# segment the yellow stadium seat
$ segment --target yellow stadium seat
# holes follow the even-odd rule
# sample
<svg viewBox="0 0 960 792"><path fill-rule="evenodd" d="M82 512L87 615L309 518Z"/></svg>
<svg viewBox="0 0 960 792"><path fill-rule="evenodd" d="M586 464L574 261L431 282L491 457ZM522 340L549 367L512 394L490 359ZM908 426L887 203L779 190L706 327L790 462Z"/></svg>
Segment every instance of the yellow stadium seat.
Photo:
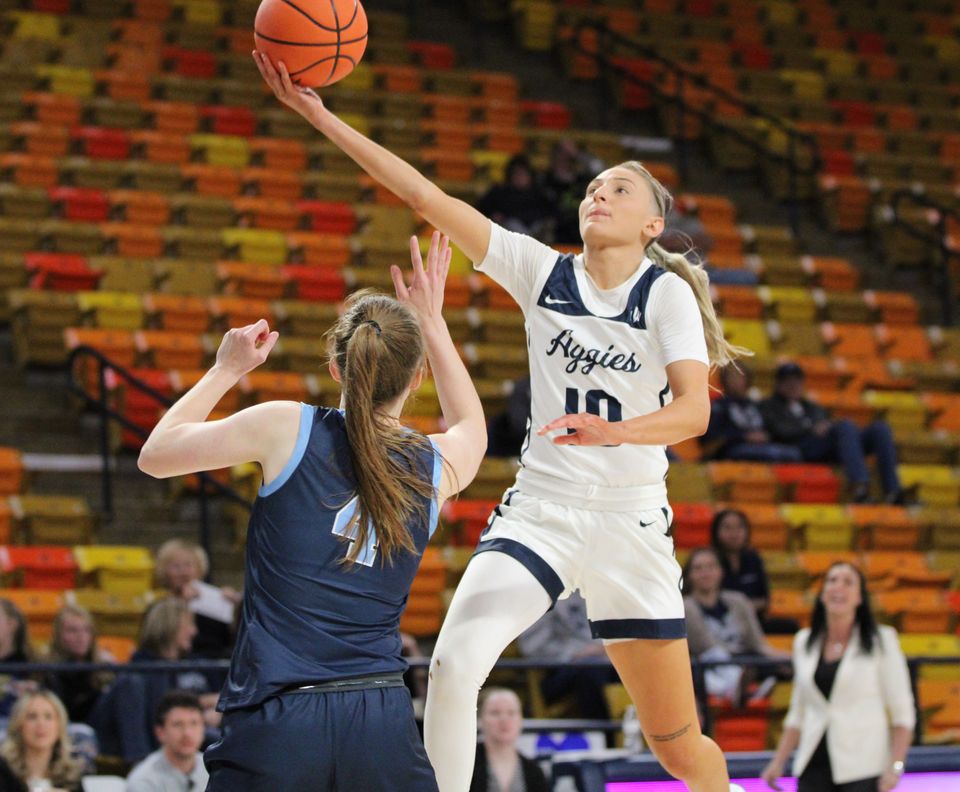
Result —
<svg viewBox="0 0 960 792"><path fill-rule="evenodd" d="M99 588L108 593L122 595L142 595L151 590L154 564L152 557L146 548L133 546L76 546L73 551L79 568L83 574L95 576Z"/></svg>
<svg viewBox="0 0 960 792"><path fill-rule="evenodd" d="M271 231L259 229L239 229L235 228L222 230L222 240L225 247L229 249L236 249L242 261L271 264L283 264L287 258L287 245L285 235L278 231Z"/></svg>
<svg viewBox="0 0 960 792"><path fill-rule="evenodd" d="M722 325L725 338L732 344L745 347L759 356L769 356L771 352L770 341L764 323L760 321L754 320L722 319Z"/></svg>
<svg viewBox="0 0 960 792"><path fill-rule="evenodd" d="M61 21L60 17L50 14L19 11L15 11L5 14L16 23L13 33L13 38L50 41L56 42L62 39L60 27Z"/></svg>
<svg viewBox="0 0 960 792"><path fill-rule="evenodd" d="M921 429L927 424L927 410L919 394L911 392L883 391L868 391L863 393L863 398L866 403L879 411L894 430L916 430Z"/></svg>
<svg viewBox="0 0 960 792"><path fill-rule="evenodd" d="M250 164L251 155L249 143L244 137L212 134L192 134L189 139L191 147L195 150L202 152L205 162L211 165L224 166L235 168L243 168Z"/></svg>
<svg viewBox="0 0 960 792"><path fill-rule="evenodd" d="M14 514L21 523L26 541L33 544L46 545L72 545L90 543L96 521L85 500L77 497L33 494L25 494L11 497L10 502Z"/></svg>
<svg viewBox="0 0 960 792"><path fill-rule="evenodd" d="M809 289L794 287L782 287L760 286L757 291L760 297L769 312L777 319L784 322L794 322L811 323L816 319L818 307Z"/></svg>
<svg viewBox="0 0 960 792"><path fill-rule="evenodd" d="M44 64L36 68L36 73L49 82L51 92L58 94L64 94L81 98L92 98L96 88L96 81L93 72L87 69L49 64Z"/></svg>
<svg viewBox="0 0 960 792"><path fill-rule="evenodd" d="M144 320L144 310L140 295L118 292L98 291L94 292L82 292L77 294L77 304L85 319L100 328L133 330L142 328Z"/></svg>
<svg viewBox="0 0 960 792"><path fill-rule="evenodd" d="M794 529L802 534L805 548L809 550L848 550L853 547L854 527L844 507L832 505L786 504L782 507L783 516Z"/></svg>
<svg viewBox="0 0 960 792"><path fill-rule="evenodd" d="M960 504L960 477L955 470L949 467L936 465L898 465L898 472L903 487L916 490L919 498L923 503L935 506L943 506L954 507Z"/></svg>

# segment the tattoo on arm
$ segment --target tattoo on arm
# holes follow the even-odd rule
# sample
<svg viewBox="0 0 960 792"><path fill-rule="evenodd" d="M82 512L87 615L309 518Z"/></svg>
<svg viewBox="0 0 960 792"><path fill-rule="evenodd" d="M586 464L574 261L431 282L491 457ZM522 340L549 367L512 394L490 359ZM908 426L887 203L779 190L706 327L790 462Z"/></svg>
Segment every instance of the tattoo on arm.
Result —
<svg viewBox="0 0 960 792"><path fill-rule="evenodd" d="M658 742L665 742L674 740L686 734L691 727L690 722L674 732L662 735L651 735L651 740Z"/></svg>

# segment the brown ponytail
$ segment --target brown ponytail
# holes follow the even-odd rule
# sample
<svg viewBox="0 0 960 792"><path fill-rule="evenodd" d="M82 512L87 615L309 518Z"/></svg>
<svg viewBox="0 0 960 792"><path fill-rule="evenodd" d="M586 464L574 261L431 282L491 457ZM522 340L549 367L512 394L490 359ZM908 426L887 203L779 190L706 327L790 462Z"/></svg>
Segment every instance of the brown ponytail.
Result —
<svg viewBox="0 0 960 792"><path fill-rule="evenodd" d="M402 395L423 363L423 342L416 319L410 311L393 298L361 290L348 298L346 311L329 332L331 351L341 375L346 427L355 478L358 504L350 534L355 536L345 560L353 564L366 545L371 524L375 527L381 563L390 563L398 550L414 552L415 546L407 524L412 513L424 513L422 498L434 497L432 482L424 478L422 467L418 460L429 445L426 437L389 423L382 409Z"/></svg>
<svg viewBox="0 0 960 792"><path fill-rule="evenodd" d="M741 357L752 356L753 352L745 348L730 344L725 337L710 296L708 275L699 259L691 250L684 254L667 251L654 240L646 247L646 254L654 264L679 276L692 288L700 311L711 367L723 367ZM662 217L667 218L673 206L674 200L668 189L638 161L627 161L618 166L634 171L643 177L649 185Z"/></svg>

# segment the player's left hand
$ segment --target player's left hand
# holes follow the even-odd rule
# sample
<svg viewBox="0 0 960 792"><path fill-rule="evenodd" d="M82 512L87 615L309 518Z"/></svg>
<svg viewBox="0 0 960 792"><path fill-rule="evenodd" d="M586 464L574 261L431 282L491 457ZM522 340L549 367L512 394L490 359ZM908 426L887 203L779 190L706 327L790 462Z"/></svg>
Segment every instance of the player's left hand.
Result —
<svg viewBox="0 0 960 792"><path fill-rule="evenodd" d="M538 435L542 436L557 430L573 429L573 433L563 433L551 439L553 443L559 445L602 446L617 446L622 442L618 435L616 424L589 413L577 413L563 416L549 423L538 431Z"/></svg>
<svg viewBox="0 0 960 792"><path fill-rule="evenodd" d="M444 289L452 255L452 250L449 246L449 239L438 232L433 233L425 267L421 256L418 237L412 236L410 241L412 276L409 286L405 283L402 271L395 265L390 268L398 300L412 309L418 318L422 328L443 321L442 312Z"/></svg>

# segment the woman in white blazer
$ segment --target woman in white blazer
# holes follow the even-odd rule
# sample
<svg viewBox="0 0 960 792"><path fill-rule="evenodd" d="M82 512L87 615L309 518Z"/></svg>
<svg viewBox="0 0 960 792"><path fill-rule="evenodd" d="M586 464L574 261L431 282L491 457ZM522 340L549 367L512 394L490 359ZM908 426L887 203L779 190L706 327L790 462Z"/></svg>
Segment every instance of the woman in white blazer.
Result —
<svg viewBox="0 0 960 792"><path fill-rule="evenodd" d="M860 570L843 561L829 567L813 612L811 627L798 632L793 645L794 687L783 733L774 756L761 776L776 791L787 758L796 749L792 770L799 780L798 792L886 792L895 788L902 774L915 723L915 708L908 669L895 629L875 624L864 577Z"/></svg>

